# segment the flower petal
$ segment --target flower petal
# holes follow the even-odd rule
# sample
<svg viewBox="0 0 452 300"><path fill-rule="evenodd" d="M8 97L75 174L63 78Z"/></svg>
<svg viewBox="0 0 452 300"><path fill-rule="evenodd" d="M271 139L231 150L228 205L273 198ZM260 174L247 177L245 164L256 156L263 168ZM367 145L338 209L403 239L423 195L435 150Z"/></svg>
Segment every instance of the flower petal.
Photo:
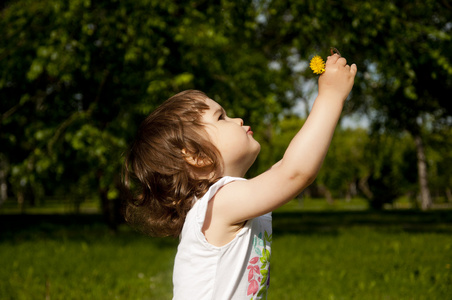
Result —
<svg viewBox="0 0 452 300"><path fill-rule="evenodd" d="M310 63L310 67L315 74L321 74L325 72L325 63L321 57L317 55L312 58Z"/></svg>

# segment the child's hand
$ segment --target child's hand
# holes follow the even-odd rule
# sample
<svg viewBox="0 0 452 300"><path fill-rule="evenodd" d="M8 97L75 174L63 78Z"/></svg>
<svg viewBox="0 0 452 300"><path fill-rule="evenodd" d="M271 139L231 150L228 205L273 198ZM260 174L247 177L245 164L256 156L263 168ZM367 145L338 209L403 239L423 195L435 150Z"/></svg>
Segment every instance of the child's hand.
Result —
<svg viewBox="0 0 452 300"><path fill-rule="evenodd" d="M353 63L351 66L347 65L347 62L345 58L341 57L337 54L331 55L333 56L328 56L325 67L325 71L319 78L319 96L325 97L328 99L335 98L344 101L347 97L350 92L352 87L354 83L354 78L356 74L357 70L357 66Z"/></svg>

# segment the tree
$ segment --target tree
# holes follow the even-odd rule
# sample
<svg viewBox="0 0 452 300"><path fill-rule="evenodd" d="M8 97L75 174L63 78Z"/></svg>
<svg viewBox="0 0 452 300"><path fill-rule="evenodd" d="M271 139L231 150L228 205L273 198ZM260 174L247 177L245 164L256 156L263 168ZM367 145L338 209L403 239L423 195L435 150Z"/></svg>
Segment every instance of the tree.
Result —
<svg viewBox="0 0 452 300"><path fill-rule="evenodd" d="M432 188L432 193L436 194L439 199L443 198L447 202L452 203L452 193L451 189L452 185L452 175L450 171L450 167L452 164L452 152L449 150L452 149L452 127L442 127L440 128L433 128L430 133L426 137L426 144L430 147L427 147L426 152L429 173L428 175L430 184Z"/></svg>
<svg viewBox="0 0 452 300"><path fill-rule="evenodd" d="M1 114L0 133L0 165L13 194L23 202L50 195L99 198L108 221L113 229L118 222L116 211L121 197L120 173L123 153L132 139L140 120L165 99L179 91L192 88L201 89L228 109L231 115L238 115L257 126L275 117L290 101L284 100L283 88L291 82L281 81L280 70L268 69L268 61L261 51L262 41L256 40L256 10L245 2L227 1L187 1L182 4L170 1L145 0L133 1L65 1L53 0L37 1L22 0L9 2L2 8L0 48L0 107Z"/></svg>
<svg viewBox="0 0 452 300"><path fill-rule="evenodd" d="M439 126L447 127L451 125L452 107L449 102L449 96L452 90L452 64L450 60L452 29L451 23L452 15L451 5L446 1L403 1L343 1L337 2L325 1L276 1L262 2L262 8L265 21L262 25L262 35L271 40L266 49L269 56L277 57L281 64L289 64L293 57L307 58L315 54L326 55L330 46L336 47L352 62L357 63L359 72L346 111L362 111L368 114L377 129L398 133L405 131L414 137L417 153L418 176L423 209L427 209L431 204L428 187L423 130Z"/></svg>
<svg viewBox="0 0 452 300"><path fill-rule="evenodd" d="M336 131L324 162L317 179L316 183L324 187L328 190L327 196L330 195L329 203L333 201L332 196L341 196L350 199L357 189L357 183L369 174L370 166L366 158L365 151L369 141L367 130L360 128L353 129L349 128L338 128Z"/></svg>
<svg viewBox="0 0 452 300"><path fill-rule="evenodd" d="M0 185L23 202L31 202L52 194L99 198L111 224L116 224L114 211L120 200L120 174L122 154L132 139L140 120L166 98L181 90L192 88L201 89L225 107L230 115L241 116L265 137L278 122L278 115L298 98L306 98L299 82L313 77L305 62L314 54L328 55L330 46L336 46L350 61L358 63L359 71L350 101L346 105L346 112L366 112L374 123L375 133L408 131L417 143L419 179L425 196L428 160L423 160L422 149L431 149L424 141L430 134L450 127L451 111L447 96L451 92L452 68L448 54L451 50L451 11L447 1L325 1L239 1L186 1L182 4L174 1L141 0L129 1L46 0L42 1L21 0L4 2L1 6L0 31L0 144ZM260 160L252 172L269 165L266 161ZM429 207L428 196L424 197L424 208Z"/></svg>
<svg viewBox="0 0 452 300"><path fill-rule="evenodd" d="M365 196L369 201L371 207L375 209L382 209L385 204L391 204L398 198L404 195L411 195L416 189L416 156L413 139L406 133L401 133L397 135L381 132L373 132L369 138L369 142L364 147L364 159L367 173L363 174L359 181L359 186Z"/></svg>

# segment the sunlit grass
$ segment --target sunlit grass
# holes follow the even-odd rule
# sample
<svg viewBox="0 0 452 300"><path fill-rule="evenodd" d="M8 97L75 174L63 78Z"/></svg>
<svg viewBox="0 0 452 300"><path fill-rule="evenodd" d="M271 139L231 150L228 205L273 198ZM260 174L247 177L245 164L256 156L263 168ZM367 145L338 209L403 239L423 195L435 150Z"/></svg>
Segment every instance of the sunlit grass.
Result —
<svg viewBox="0 0 452 300"><path fill-rule="evenodd" d="M26 234L26 237L14 236L10 240L2 241L0 249L0 262L2 269L0 276L0 299L170 299L172 291L171 279L172 273L172 262L175 254L177 242L169 239L150 239L125 229L118 235L111 235L106 228L94 227L75 230L71 228L66 229L56 228L46 234L41 231Z"/></svg>
<svg viewBox="0 0 452 300"><path fill-rule="evenodd" d="M277 210L278 212L291 211L307 212L334 211L364 211L369 209L369 203L366 199L357 197L349 199L338 198L333 200L331 204L323 198L300 197L289 202ZM69 199L63 199L51 198L37 203L33 206L28 205L23 208L24 212L28 214L68 214L72 213L93 214L101 213L99 202L93 199L85 199L79 202ZM416 208L413 202L405 196L399 198L392 204L386 204L384 208L388 210L398 209L403 210ZM14 199L9 199L4 204L0 206L0 214L19 214L23 212L17 203ZM448 209L452 209L452 203L444 202L439 203L434 203L433 208Z"/></svg>
<svg viewBox="0 0 452 300"><path fill-rule="evenodd" d="M325 199L313 198L306 198L296 199L290 202L279 209L279 211L314 211L337 210L366 210L369 206L367 201L362 198L353 198L349 201L342 199L338 199L329 204ZM92 200L84 200L77 204L70 200L48 199L48 200L38 203L34 206L29 205L25 207L25 212L28 214L63 214L74 213L78 211L81 213L100 213L99 202ZM0 206L0 214L17 214L21 213L21 209L16 202L11 199L9 199L4 205Z"/></svg>
<svg viewBox="0 0 452 300"><path fill-rule="evenodd" d="M0 214L19 214L24 212L28 214L69 214L73 213L94 214L101 212L100 207L99 201L92 199L88 199L84 200L76 201L72 199L66 199L53 198L49 199L46 199L31 206L30 204L26 204L25 207L20 207L18 203L12 199L8 199L4 204L0 206Z"/></svg>
<svg viewBox="0 0 452 300"><path fill-rule="evenodd" d="M381 230L366 228L339 229L333 233L308 235L290 234L275 238L273 246L272 269L273 274L271 292L273 299L448 299L452 293L452 276L450 267L452 259L452 238L446 234L430 233L408 233L398 230Z"/></svg>
<svg viewBox="0 0 452 300"><path fill-rule="evenodd" d="M277 212L292 211L307 211L305 212L314 211L358 211L367 210L369 207L368 201L362 198L353 198L349 200L341 199L335 199L332 203L328 203L325 199L321 198L312 198L305 197L297 199L291 201L278 209Z"/></svg>
<svg viewBox="0 0 452 300"><path fill-rule="evenodd" d="M274 213L274 231L271 282L268 299L448 299L452 293L452 237L450 228L452 212L448 211L430 214L385 214L361 212L308 212L285 211ZM66 216L45 220L18 215L7 218L10 223L17 220L17 224L6 224L0 218L0 224L3 228L0 237L0 299L172 299L172 268L178 240L147 238L122 225L118 234L112 235L98 216Z"/></svg>

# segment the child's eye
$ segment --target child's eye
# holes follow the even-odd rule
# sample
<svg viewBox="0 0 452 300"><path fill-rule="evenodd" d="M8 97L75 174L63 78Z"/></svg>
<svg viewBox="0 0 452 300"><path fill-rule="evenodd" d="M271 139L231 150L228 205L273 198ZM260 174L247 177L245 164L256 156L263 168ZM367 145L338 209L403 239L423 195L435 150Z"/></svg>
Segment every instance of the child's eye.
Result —
<svg viewBox="0 0 452 300"><path fill-rule="evenodd" d="M220 114L219 119L220 120L224 120L225 119L225 115L224 114Z"/></svg>

